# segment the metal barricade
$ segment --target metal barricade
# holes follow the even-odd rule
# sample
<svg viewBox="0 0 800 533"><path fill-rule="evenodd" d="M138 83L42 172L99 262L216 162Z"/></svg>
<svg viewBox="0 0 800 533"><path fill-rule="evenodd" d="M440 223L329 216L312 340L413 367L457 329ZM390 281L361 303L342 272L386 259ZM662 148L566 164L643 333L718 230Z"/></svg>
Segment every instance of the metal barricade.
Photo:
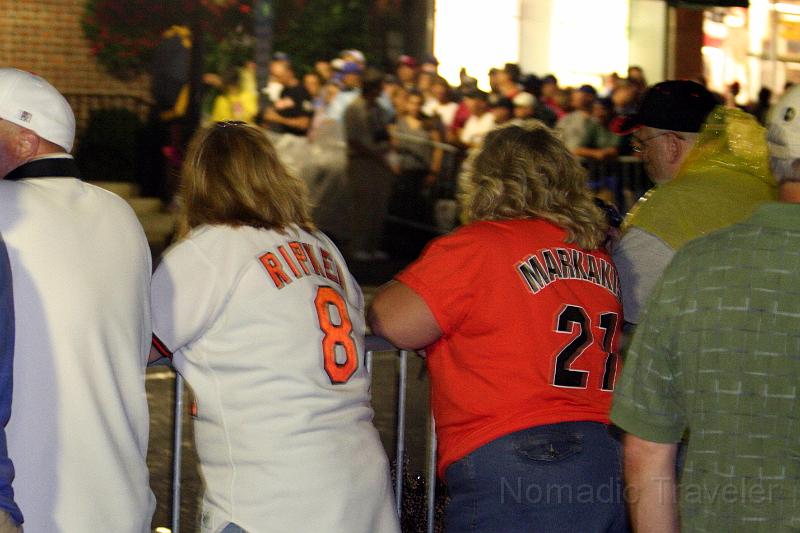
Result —
<svg viewBox="0 0 800 533"><path fill-rule="evenodd" d="M404 458L406 451L406 405L408 382L408 357L415 352L398 349L380 337L368 336L366 340L366 354L365 367L371 377L376 352L397 354L397 378L398 382L395 454L395 479L394 483L395 499L398 515L402 518L404 487ZM171 533L180 533L181 496L182 488L181 476L183 455L182 455L184 395L185 388L183 377L176 372L173 428L171 518ZM428 427L425 474L426 494L426 531L430 533L434 531L436 515L436 447L435 426L432 415Z"/></svg>
<svg viewBox="0 0 800 533"><path fill-rule="evenodd" d="M640 197L653 185L646 173L642 160L636 156L620 156L616 158L601 161L582 157L580 161L589 174L589 185L594 190L606 189L612 193L613 200L620 212L625 213L633 204Z"/></svg>

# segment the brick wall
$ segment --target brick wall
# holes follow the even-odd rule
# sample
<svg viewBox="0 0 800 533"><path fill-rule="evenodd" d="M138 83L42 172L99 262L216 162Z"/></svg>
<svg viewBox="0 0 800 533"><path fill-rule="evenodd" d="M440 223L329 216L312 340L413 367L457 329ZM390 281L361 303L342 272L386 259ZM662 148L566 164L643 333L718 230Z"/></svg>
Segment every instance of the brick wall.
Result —
<svg viewBox="0 0 800 533"><path fill-rule="evenodd" d="M35 72L45 78L64 93L73 94L95 93L106 94L122 94L148 98L148 79L144 76L133 80L121 81L109 75L96 62L84 37L80 22L85 1L81 0L0 0L0 66L11 66Z"/></svg>

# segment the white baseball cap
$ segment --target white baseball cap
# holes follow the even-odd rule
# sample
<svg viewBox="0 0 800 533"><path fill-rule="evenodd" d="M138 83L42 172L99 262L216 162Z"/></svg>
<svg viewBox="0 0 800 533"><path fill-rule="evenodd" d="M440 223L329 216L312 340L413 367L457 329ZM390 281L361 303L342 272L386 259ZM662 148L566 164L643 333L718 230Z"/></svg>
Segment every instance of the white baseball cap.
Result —
<svg viewBox="0 0 800 533"><path fill-rule="evenodd" d="M515 106L524 107L532 107L535 105L536 101L535 97L531 93L525 92L520 92L514 97L512 101Z"/></svg>
<svg viewBox="0 0 800 533"><path fill-rule="evenodd" d="M75 117L69 104L62 94L43 78L22 70L11 68L0 68L0 118L35 132L38 136L63 148L68 152L72 149L75 133Z"/></svg>

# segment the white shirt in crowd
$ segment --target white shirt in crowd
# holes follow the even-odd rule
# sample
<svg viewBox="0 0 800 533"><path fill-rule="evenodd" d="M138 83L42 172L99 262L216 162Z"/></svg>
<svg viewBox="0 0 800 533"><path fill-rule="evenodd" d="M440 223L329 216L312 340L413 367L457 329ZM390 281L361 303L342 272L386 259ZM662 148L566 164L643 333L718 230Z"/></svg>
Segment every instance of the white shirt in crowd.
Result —
<svg viewBox="0 0 800 533"><path fill-rule="evenodd" d="M422 109L423 113L429 116L438 115L445 129L449 129L452 125L459 106L456 102L450 102L442 103L435 99L428 99Z"/></svg>
<svg viewBox="0 0 800 533"><path fill-rule="evenodd" d="M461 142L469 146L476 146L481 144L484 138L495 126L495 119L493 114L487 111L480 116L471 115L465 123L460 135Z"/></svg>
<svg viewBox="0 0 800 533"><path fill-rule="evenodd" d="M369 390L370 381L365 367L363 297L334 244L319 232L310 233L293 226L284 233L250 227L200 226L166 253L153 278L152 296L154 335L174 356L174 365L194 390L198 408L194 428L205 486L201 532L218 533L231 521L250 533L283 532L397 533L399 529L390 483L388 462L372 420Z"/></svg>
<svg viewBox="0 0 800 533"><path fill-rule="evenodd" d="M71 532L112 531L116 533L149 533L155 504L146 463L149 428L148 408L145 390L145 367L150 341L149 293L151 262L148 244L139 222L128 204L114 194L69 176L0 181L0 229L8 249L12 269L16 331L12 415L7 429L8 449L16 470L14 496L25 517L25 532Z"/></svg>

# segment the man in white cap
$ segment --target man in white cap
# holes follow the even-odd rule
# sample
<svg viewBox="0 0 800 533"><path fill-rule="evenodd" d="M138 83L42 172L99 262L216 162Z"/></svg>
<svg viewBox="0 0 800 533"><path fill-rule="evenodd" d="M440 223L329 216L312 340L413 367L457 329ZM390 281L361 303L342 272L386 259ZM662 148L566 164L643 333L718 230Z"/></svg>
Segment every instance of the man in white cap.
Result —
<svg viewBox="0 0 800 533"><path fill-rule="evenodd" d="M684 245L676 254L653 291L629 349L610 415L613 421L627 432L624 442L625 472L634 531L729 531L768 532L796 530L800 525L800 470L797 459L800 446L800 417L798 413L798 383L800 379L800 144L800 87L793 87L772 111L767 138L772 172L779 185L779 201L759 205L749 219ZM676 454L681 437L688 431L686 455L678 483L676 479Z"/></svg>
<svg viewBox="0 0 800 533"><path fill-rule="evenodd" d="M151 262L148 244L134 213L123 200L109 192L80 181L77 167L69 152L74 144L75 120L69 104L55 88L40 77L16 69L4 68L0 70L0 177L0 230L8 249L13 280L16 343L14 363L13 408L7 430L9 456L14 463L16 501L25 514L27 532L79 532L148 533L155 501L149 486L146 459L149 424L144 381L145 364L150 342L149 289Z"/></svg>

